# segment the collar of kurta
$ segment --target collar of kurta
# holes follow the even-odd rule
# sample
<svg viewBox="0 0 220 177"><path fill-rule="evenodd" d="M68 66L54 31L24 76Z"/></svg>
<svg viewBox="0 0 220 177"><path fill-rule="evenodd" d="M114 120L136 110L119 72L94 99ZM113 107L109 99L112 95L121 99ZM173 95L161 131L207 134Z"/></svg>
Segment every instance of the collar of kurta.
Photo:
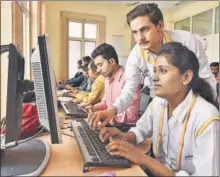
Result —
<svg viewBox="0 0 220 177"><path fill-rule="evenodd" d="M178 117L177 121L180 123L183 123L185 116L188 110L188 108L191 102L192 102L193 96L193 92L194 91L190 90L184 100L173 110L172 115L174 117ZM167 110L168 106L167 100L165 104L165 106Z"/></svg>
<svg viewBox="0 0 220 177"><path fill-rule="evenodd" d="M157 57L148 50L146 50L140 49L141 57L146 60L147 60L147 62L153 65L155 64L155 57ZM168 31L164 31L163 34L163 44L167 43L172 42L172 40L170 34L169 35Z"/></svg>

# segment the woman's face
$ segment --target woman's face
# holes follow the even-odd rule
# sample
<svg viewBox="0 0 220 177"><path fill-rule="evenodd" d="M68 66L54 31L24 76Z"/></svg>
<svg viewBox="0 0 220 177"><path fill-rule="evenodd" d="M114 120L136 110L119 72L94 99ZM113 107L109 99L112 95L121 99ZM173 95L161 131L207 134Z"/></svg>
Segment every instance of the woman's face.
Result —
<svg viewBox="0 0 220 177"><path fill-rule="evenodd" d="M155 88L155 95L166 99L172 97L172 96L182 92L185 87L184 76L180 73L179 69L167 61L169 61L166 57L161 55L162 56L158 56L158 57L155 64L154 71L155 76L154 80Z"/></svg>

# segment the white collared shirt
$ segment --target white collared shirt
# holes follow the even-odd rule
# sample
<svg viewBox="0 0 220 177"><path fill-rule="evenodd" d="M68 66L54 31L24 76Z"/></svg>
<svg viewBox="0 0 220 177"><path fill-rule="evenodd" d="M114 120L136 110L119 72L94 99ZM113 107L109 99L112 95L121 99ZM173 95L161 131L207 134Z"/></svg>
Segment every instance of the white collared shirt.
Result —
<svg viewBox="0 0 220 177"><path fill-rule="evenodd" d="M154 85L152 80L153 74L154 76L153 69L153 65L143 58L140 51L140 47L137 43L133 48L129 55L126 65L125 70L126 83L120 95L116 100L113 105L117 108L118 113L122 112L127 109L133 100L135 95L135 91L139 84L143 84L149 87L151 91L151 96L154 97ZM199 76L207 81L211 85L213 89L213 93L216 94L216 81L214 77L211 72L208 62L208 60L203 47L199 39L193 34L189 32L185 31L175 30L177 31L167 31L170 36L172 41L181 43L195 53L199 61L200 67L199 72Z"/></svg>
<svg viewBox="0 0 220 177"><path fill-rule="evenodd" d="M171 117L168 120L167 107L167 100L157 97L155 97L143 115L138 121L135 127L130 130L130 131L135 133L137 144L148 138L152 137L153 141L153 150L155 154L158 141L160 116L161 109L165 106L165 111L162 132L162 139L159 148L158 154L156 158L163 164L169 168L175 171L177 176L219 176L219 113L216 108L201 97L197 96L195 104L191 112L184 138L184 144L182 152L180 169L177 168L178 160L178 154L180 146L181 134L183 126L183 121L193 96L192 91L190 91L187 96L178 106L173 112Z"/></svg>

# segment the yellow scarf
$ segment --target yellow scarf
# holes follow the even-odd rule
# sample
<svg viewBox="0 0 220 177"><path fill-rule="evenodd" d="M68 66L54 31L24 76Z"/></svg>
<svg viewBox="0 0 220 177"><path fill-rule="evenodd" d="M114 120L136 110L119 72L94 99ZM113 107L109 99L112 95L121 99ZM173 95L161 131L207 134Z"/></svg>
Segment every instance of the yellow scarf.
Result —
<svg viewBox="0 0 220 177"><path fill-rule="evenodd" d="M146 50L146 51L142 49L141 48L141 53L142 59L143 57L146 61L147 59L147 62L152 64L153 66L155 64L155 60L151 53L149 52L151 51ZM172 41L172 40L168 32L166 31L164 31L164 35L165 43L173 42Z"/></svg>

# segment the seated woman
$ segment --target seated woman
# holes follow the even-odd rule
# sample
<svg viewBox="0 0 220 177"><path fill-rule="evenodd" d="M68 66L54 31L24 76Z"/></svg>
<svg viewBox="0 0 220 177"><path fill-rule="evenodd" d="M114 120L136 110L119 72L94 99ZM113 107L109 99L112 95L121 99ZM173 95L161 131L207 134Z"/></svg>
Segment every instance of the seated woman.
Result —
<svg viewBox="0 0 220 177"><path fill-rule="evenodd" d="M152 101L143 115L138 121L135 127L125 134L114 128L109 128L105 127L101 129L100 137L103 141L110 140L107 148L111 155L118 155L127 158L132 162L139 165L145 166L152 175L159 176L219 176L219 113L214 104L211 86L198 76L199 66L198 60L194 53L180 43L172 42L163 45L156 61L154 70L155 74L154 83L155 81L155 92L156 96ZM155 159L145 154L141 151L132 145L141 142L150 136L153 140L153 150ZM88 124L94 124L91 117Z"/></svg>
<svg viewBox="0 0 220 177"><path fill-rule="evenodd" d="M91 61L90 62L88 68L89 68L88 73L89 77L93 80L93 85L92 83L91 91L89 92L81 91L77 93L71 93L68 95L76 98L75 102L78 103L79 103L83 106L86 106L92 104L92 105L97 103L100 102L104 94L104 80L105 80L103 76L99 74L96 70L97 70L97 66L95 64L93 60Z"/></svg>

